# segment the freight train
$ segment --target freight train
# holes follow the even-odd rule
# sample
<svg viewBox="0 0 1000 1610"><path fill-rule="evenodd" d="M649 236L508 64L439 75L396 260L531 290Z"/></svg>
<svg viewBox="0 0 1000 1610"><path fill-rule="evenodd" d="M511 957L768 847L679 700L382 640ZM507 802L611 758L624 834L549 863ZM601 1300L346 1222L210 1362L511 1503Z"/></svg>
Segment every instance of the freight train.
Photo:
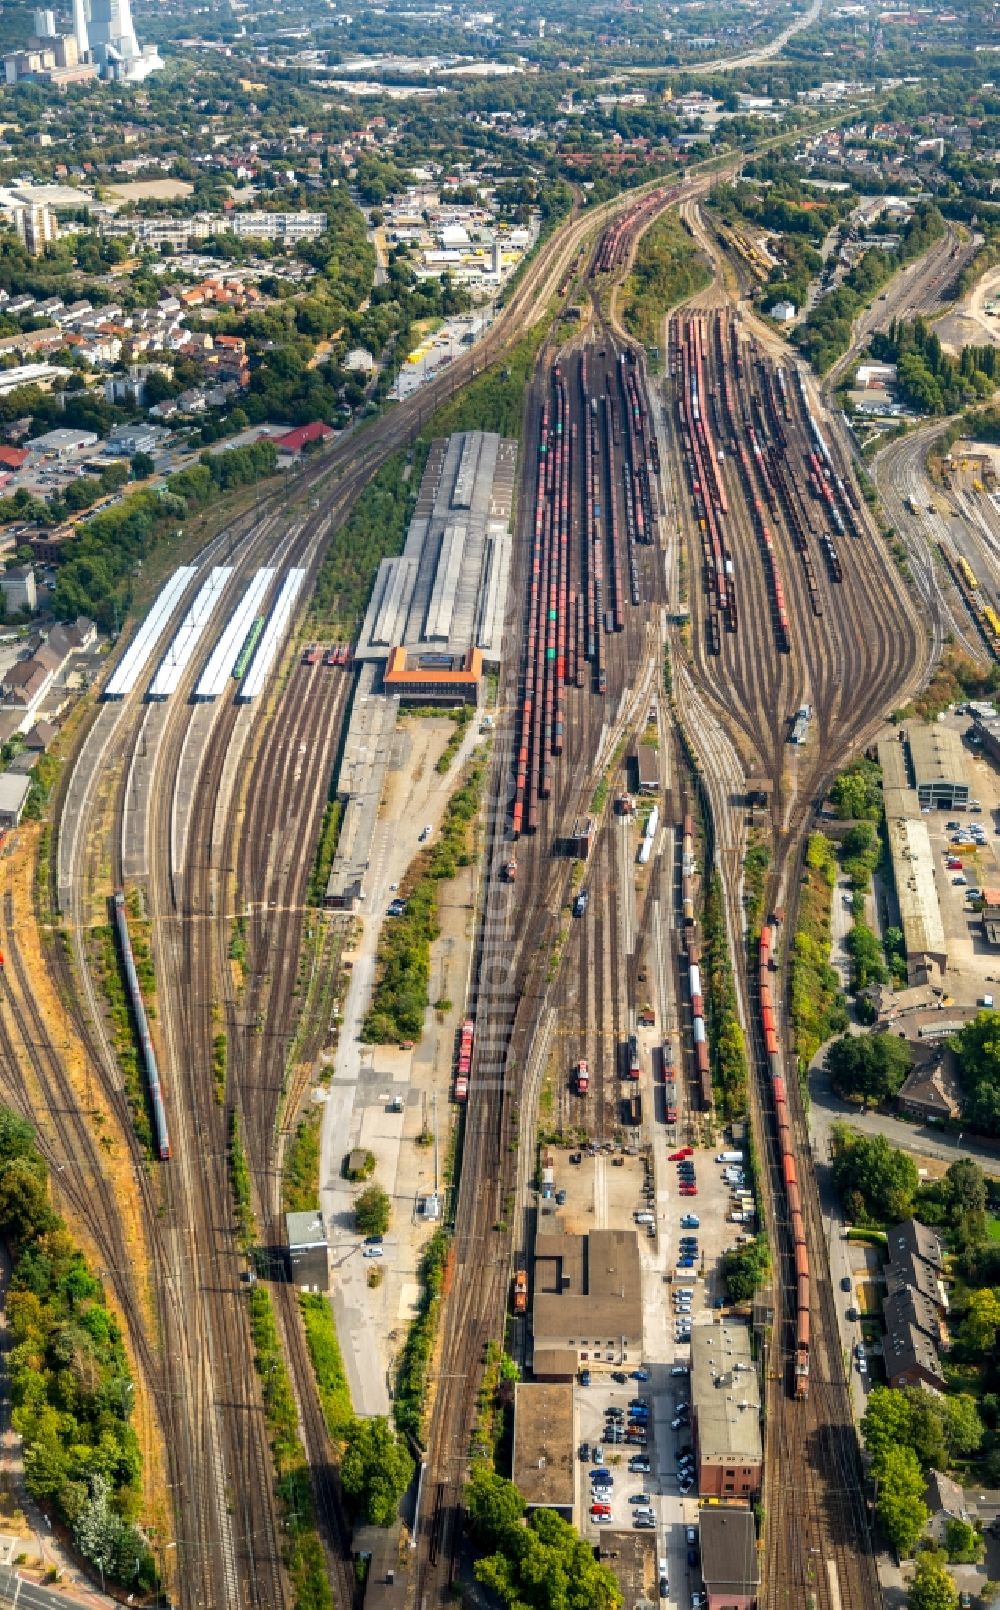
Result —
<svg viewBox="0 0 1000 1610"><path fill-rule="evenodd" d="M795 1274L794 1283L795 1299L793 1381L794 1396L801 1400L808 1396L810 1361L810 1267L796 1157L793 1143L771 986L771 973L775 965L776 919L772 916L762 928L758 951L759 1000L762 1026L774 1111L778 1151L788 1211L788 1220Z"/></svg>
<svg viewBox="0 0 1000 1610"><path fill-rule="evenodd" d="M591 278L599 274L612 272L624 266L633 240L637 232L643 225L669 198L669 193L661 187L648 194L623 212L605 229L600 238L591 269Z"/></svg>
<svg viewBox="0 0 1000 1610"><path fill-rule="evenodd" d="M584 689L590 665L594 691L601 696L608 690L606 635L625 629L625 595L622 564L627 540L631 602L636 606L642 601L636 541L652 541L654 492L649 473L660 465L634 354L624 356L602 390L591 393L586 350L580 355L578 388L571 407L570 390L561 366L556 364L540 419L522 700L517 721L511 830L514 837L539 830L540 803L553 792L553 760L563 752L566 730L566 689ZM627 451L622 468L625 538L619 508L617 471L623 436ZM579 539L578 586L570 585L575 570L572 537Z"/></svg>
<svg viewBox="0 0 1000 1610"><path fill-rule="evenodd" d="M157 1062L150 1034L147 1015L138 981L125 911L124 893L118 889L111 898L111 915L125 977L126 988L133 1019L140 1042L143 1062L146 1072L156 1151L161 1160L170 1160L171 1146Z"/></svg>
<svg viewBox="0 0 1000 1610"><path fill-rule="evenodd" d="M454 1085L454 1098L456 1102L463 1103L467 1100L471 1072L474 1043L474 1020L467 1017L460 1026Z"/></svg>
<svg viewBox="0 0 1000 1610"><path fill-rule="evenodd" d="M693 820L689 813L683 817L682 840L682 906L683 912L682 945L687 961L687 978L692 1021L693 1060L697 1095L702 1110L708 1111L712 1105L712 1088L709 1041L706 1027L701 975L701 947L694 915L693 886L694 871Z"/></svg>

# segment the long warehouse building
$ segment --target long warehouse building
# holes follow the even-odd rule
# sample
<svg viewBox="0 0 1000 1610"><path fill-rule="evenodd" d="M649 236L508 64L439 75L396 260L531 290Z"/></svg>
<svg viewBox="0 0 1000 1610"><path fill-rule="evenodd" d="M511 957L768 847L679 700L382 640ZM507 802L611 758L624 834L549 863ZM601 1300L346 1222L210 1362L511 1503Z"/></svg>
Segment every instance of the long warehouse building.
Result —
<svg viewBox="0 0 1000 1610"><path fill-rule="evenodd" d="M232 676L240 654L277 573L274 568L265 567L259 570L251 581L210 656L194 691L194 699L204 701L214 700L224 692Z"/></svg>
<svg viewBox="0 0 1000 1610"><path fill-rule="evenodd" d="M948 953L937 883L937 868L922 807L916 790L910 786L903 747L897 736L878 742L878 754L883 776L883 793L887 830L907 962L907 981L911 986L938 982L947 971Z"/></svg>
<svg viewBox="0 0 1000 1610"><path fill-rule="evenodd" d="M148 691L148 697L153 700L166 699L176 691L233 572L233 566L214 567L205 583L201 587L185 618L168 647Z"/></svg>
<svg viewBox="0 0 1000 1610"><path fill-rule="evenodd" d="M302 568L293 568L289 572L282 586L238 694L239 702L249 702L260 694L289 624L296 601L304 583L307 572Z"/></svg>
<svg viewBox="0 0 1000 1610"><path fill-rule="evenodd" d="M417 672L436 666L457 671L476 650L485 669L497 669L501 656L511 548L510 526L517 444L492 433L470 431L432 442L402 555L382 561L354 656L357 662L379 661Z"/></svg>
<svg viewBox="0 0 1000 1610"><path fill-rule="evenodd" d="M150 660L174 610L197 573L196 567L184 566L175 571L161 590L133 640L106 684L103 697L109 700L125 698L132 692Z"/></svg>

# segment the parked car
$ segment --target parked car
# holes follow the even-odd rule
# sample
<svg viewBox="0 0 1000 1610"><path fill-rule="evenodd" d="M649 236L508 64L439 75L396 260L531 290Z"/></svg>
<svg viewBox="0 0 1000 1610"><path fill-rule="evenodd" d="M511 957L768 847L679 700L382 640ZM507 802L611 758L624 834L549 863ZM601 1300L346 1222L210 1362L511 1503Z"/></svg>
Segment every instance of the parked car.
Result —
<svg viewBox="0 0 1000 1610"><path fill-rule="evenodd" d="M689 1213L682 1216L680 1222L681 1228L700 1228L700 1218L694 1214Z"/></svg>
<svg viewBox="0 0 1000 1610"><path fill-rule="evenodd" d="M644 1493L630 1495L628 1501L631 1506L636 1506L644 1508L649 1508L652 1504L652 1500L650 1496Z"/></svg>
<svg viewBox="0 0 1000 1610"><path fill-rule="evenodd" d="M649 1474L651 1471L651 1463L648 1456L641 1454L631 1455L628 1464L628 1469L630 1474Z"/></svg>
<svg viewBox="0 0 1000 1610"><path fill-rule="evenodd" d="M631 1378L640 1382L647 1382L651 1379L650 1372L642 1367L631 1371Z"/></svg>
<svg viewBox="0 0 1000 1610"><path fill-rule="evenodd" d="M852 1289L852 1282L850 1276L844 1276L841 1280L841 1290L846 1293L850 1293Z"/></svg>

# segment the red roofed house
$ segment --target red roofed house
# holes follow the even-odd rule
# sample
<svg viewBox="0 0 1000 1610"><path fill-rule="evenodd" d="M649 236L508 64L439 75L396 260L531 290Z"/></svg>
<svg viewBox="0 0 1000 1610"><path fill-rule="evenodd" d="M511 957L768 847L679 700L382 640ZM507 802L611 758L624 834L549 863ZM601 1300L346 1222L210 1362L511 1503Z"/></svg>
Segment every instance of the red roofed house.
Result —
<svg viewBox="0 0 1000 1610"><path fill-rule="evenodd" d="M315 421L297 428L274 440L279 455L293 457L299 455L305 447L322 441L334 434L330 426L320 421Z"/></svg>
<svg viewBox="0 0 1000 1610"><path fill-rule="evenodd" d="M0 446L0 468L10 471L19 470L24 464L29 456L27 450L6 446Z"/></svg>

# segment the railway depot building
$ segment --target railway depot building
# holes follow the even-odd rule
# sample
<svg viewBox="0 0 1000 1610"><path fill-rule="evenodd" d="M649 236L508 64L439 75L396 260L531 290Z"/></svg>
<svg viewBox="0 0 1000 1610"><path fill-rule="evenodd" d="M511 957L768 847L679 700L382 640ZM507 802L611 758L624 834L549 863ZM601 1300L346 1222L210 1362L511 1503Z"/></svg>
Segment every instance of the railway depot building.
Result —
<svg viewBox="0 0 1000 1610"><path fill-rule="evenodd" d="M897 738L880 741L877 752L883 775L883 792L887 831L906 953L908 983L912 986L939 983L947 971L947 947L937 885L935 860L917 789L911 785L903 744ZM929 773L924 772L925 789L937 787Z"/></svg>
<svg viewBox="0 0 1000 1610"><path fill-rule="evenodd" d="M492 433L466 432L432 442L402 554L382 561L354 656L358 663L377 662L397 678L402 670L455 671L454 660L467 661L476 650L479 670L499 668L511 553L510 525L517 443ZM422 686L411 695L422 700L429 694ZM434 677L425 678L433 690Z"/></svg>
<svg viewBox="0 0 1000 1610"><path fill-rule="evenodd" d="M691 1343L691 1409L700 1496L750 1500L760 1492L762 1478L763 1452L760 1423L760 1390L756 1364L751 1353L749 1326L739 1322L727 1321L693 1328Z"/></svg>
<svg viewBox="0 0 1000 1610"><path fill-rule="evenodd" d="M334 791L344 810L325 900L330 909L356 910L362 903L386 774L394 754L399 704L478 705L485 673L500 667L511 552L510 530L517 444L496 434L471 431L432 441L402 553L381 563L354 656L359 672Z"/></svg>
<svg viewBox="0 0 1000 1610"><path fill-rule="evenodd" d="M535 1244L533 1280L532 1327L535 1360L541 1363L555 1355L574 1354L577 1365L589 1366L637 1364L642 1360L643 1341L641 1274L638 1240L634 1230L600 1229L578 1236L558 1228L538 1233Z"/></svg>

